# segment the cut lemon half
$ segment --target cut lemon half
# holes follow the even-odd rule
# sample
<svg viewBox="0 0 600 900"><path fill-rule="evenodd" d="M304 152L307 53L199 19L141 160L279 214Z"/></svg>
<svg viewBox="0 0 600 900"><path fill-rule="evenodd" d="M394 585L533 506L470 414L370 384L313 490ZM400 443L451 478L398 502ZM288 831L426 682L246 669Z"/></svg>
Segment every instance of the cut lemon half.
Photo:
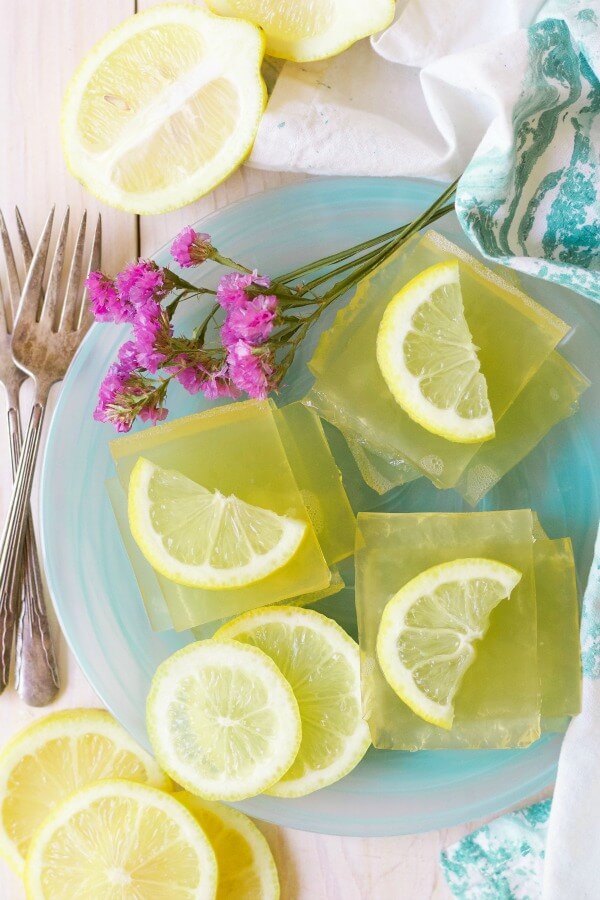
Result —
<svg viewBox="0 0 600 900"><path fill-rule="evenodd" d="M300 746L301 724L298 706L291 687L271 659L260 650L235 641L210 639L192 644L167 659L157 668L147 702L147 725L154 752L164 768L178 783L193 793L209 799L235 801L254 796L266 790L282 777L292 764Z"/></svg>
<svg viewBox="0 0 600 900"><path fill-rule="evenodd" d="M457 261L433 265L411 280L388 304L380 324L377 340L377 361L389 389L397 402L411 418L429 431L454 442L477 443L494 438L495 427L487 392L487 385L464 313Z"/></svg>
<svg viewBox="0 0 600 900"><path fill-rule="evenodd" d="M299 752L291 767L277 783L266 792L284 798L303 796L337 781L353 769L362 759L371 743L367 724L362 718L360 686L359 647L337 623L316 611L289 606L279 606L253 610L225 624L217 633L218 638L231 638L259 648L273 660L290 684L298 703L302 724L302 740Z"/></svg>
<svg viewBox="0 0 600 900"><path fill-rule="evenodd" d="M453 702L465 673L476 657L474 643L484 637L489 625L490 614L497 605L509 596L521 579L522 573L507 565L491 559L468 558L437 565L425 571L406 584L387 604L382 615L377 640L377 656L385 678L396 693L415 713L428 722L446 729L451 729L454 716Z"/></svg>
<svg viewBox="0 0 600 900"><path fill-rule="evenodd" d="M223 589L244 586L259 581L287 564L297 551L307 530L305 523L244 502L234 496L225 497L218 492L212 492L177 472L162 468L141 457L131 473L128 497L128 512L131 532L142 552L153 568L174 582L200 588Z"/></svg>
<svg viewBox="0 0 600 900"><path fill-rule="evenodd" d="M267 41L267 51L269 55L299 62L316 60L332 56L339 53L358 40L386 28L393 21L395 5L392 0L306 0L223 0L207 0L208 5L214 12L227 16L239 17L255 24L264 30Z"/></svg>
<svg viewBox="0 0 600 900"><path fill-rule="evenodd" d="M25 881L28 900L72 900L76 898L129 898L137 900L152 900L169 897L193 900L212 900L216 897L217 867L215 855L207 837L191 813L172 796L148 786L122 780L109 780L91 784L71 795L47 818L33 837L26 862Z"/></svg>
<svg viewBox="0 0 600 900"><path fill-rule="evenodd" d="M0 852L18 874L22 875L25 857L33 833L48 814L72 792L90 782L106 778L123 778L146 783L168 790L172 785L151 756L138 745L106 711L98 709L75 709L53 713L32 723L10 740L0 754Z"/></svg>
<svg viewBox="0 0 600 900"><path fill-rule="evenodd" d="M219 872L216 900L279 900L280 888L276 866L268 843L257 827L246 815L231 807L201 799L183 790L175 796L194 816L207 836L215 853Z"/></svg>
<svg viewBox="0 0 600 900"><path fill-rule="evenodd" d="M251 149L267 96L260 72L265 40L258 29L248 22L222 19L192 4L164 4L128 18L93 47L71 79L63 103L61 129L63 151L70 171L89 191L108 204L138 214L158 213L186 205L215 187L241 163Z"/></svg>

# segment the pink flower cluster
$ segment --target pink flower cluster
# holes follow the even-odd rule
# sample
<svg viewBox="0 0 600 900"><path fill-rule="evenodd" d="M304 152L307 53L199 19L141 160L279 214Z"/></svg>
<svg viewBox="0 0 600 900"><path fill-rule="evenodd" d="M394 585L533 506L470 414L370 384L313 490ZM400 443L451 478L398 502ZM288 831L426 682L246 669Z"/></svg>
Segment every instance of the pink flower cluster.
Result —
<svg viewBox="0 0 600 900"><path fill-rule="evenodd" d="M130 263L113 280L99 271L91 272L86 281L90 305L97 321L118 323L134 321L139 307L149 300L159 299L171 290L171 286L165 283L164 270L151 261L141 259L136 263Z"/></svg>
<svg viewBox="0 0 600 900"><path fill-rule="evenodd" d="M204 233L199 233L190 227L186 227L180 232L171 245L171 254L174 260L183 268L187 268L201 264L209 257L214 249L212 246L210 234Z"/></svg>
<svg viewBox="0 0 600 900"><path fill-rule="evenodd" d="M162 393L131 368L131 357L132 345L130 341L122 346L117 360L109 369L100 386L97 405L92 416L96 421L111 423L119 433L129 431L137 415L144 421L158 422L164 420L168 414L168 410L162 405Z"/></svg>
<svg viewBox="0 0 600 900"><path fill-rule="evenodd" d="M256 270L250 273L231 273L221 277L217 290L217 301L228 312L220 331L222 343L227 352L227 363L229 376L235 388L257 399L264 399L274 387L275 362L272 350L265 346L274 328L278 309L277 297L273 294L261 293L251 296L247 289L253 286L269 288L270 281L266 276L259 276Z"/></svg>

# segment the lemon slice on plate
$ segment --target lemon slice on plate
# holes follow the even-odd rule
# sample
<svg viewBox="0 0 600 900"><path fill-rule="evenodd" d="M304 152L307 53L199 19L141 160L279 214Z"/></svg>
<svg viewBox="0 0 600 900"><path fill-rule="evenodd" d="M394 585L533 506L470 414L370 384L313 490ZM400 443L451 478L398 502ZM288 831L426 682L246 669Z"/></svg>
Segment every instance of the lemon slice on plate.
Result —
<svg viewBox="0 0 600 900"><path fill-rule="evenodd" d="M32 834L53 808L72 792L90 782L105 778L127 778L167 790L172 785L151 756L139 746L107 712L99 709L75 709L51 714L29 725L14 737L0 752L0 852L18 874L22 874L26 854Z"/></svg>
<svg viewBox="0 0 600 900"><path fill-rule="evenodd" d="M487 392L487 386L465 317L460 287L458 262L436 264L420 273L395 295L384 312L377 338L377 361L387 385L395 399L411 418L429 431L454 442L477 443L494 438L495 426Z"/></svg>
<svg viewBox="0 0 600 900"><path fill-rule="evenodd" d="M259 581L287 564L297 551L307 530L305 523L244 502L234 496L225 497L218 492L212 492L177 472L162 468L141 457L131 473L128 497L128 509L131 532L141 550L154 569L176 583L208 589L224 589L243 586Z"/></svg>
<svg viewBox="0 0 600 900"><path fill-rule="evenodd" d="M268 790L269 794L281 797L299 797L338 781L359 763L371 743L367 723L362 719L360 685L359 647L337 623L316 611L289 606L260 608L244 614L225 624L216 634L216 638L230 638L258 647L274 661L291 686L297 701L302 722L302 741L296 759L280 781Z"/></svg>
<svg viewBox="0 0 600 900"><path fill-rule="evenodd" d="M257 827L246 815L231 807L198 798L186 791L176 793L176 797L194 816L207 836L216 855L218 870L218 884L216 900L279 900L280 888L276 866L267 841Z"/></svg>
<svg viewBox="0 0 600 900"><path fill-rule="evenodd" d="M382 615L377 640L377 656L385 678L396 693L415 713L428 722L446 729L451 729L454 716L453 702L464 675L476 657L475 642L482 639L488 629L491 611L503 600L508 598L523 576L519 571L498 561L479 558L466 558L434 566L408 582L387 604Z"/></svg>
<svg viewBox="0 0 600 900"><path fill-rule="evenodd" d="M302 0L207 0L208 5L214 12L227 16L239 17L260 26L267 36L267 54L293 61L309 61L329 57L339 53L358 40L386 28L393 20L395 5L392 0L320 0L309 2Z"/></svg>
<svg viewBox="0 0 600 900"><path fill-rule="evenodd" d="M108 780L91 784L74 793L52 812L33 837L26 862L25 881L28 900L72 900L76 898L137 898L143 900L171 897L210 900L216 899L217 865L214 852L204 832L189 811L172 796L148 786L122 780Z"/></svg>
<svg viewBox="0 0 600 900"><path fill-rule="evenodd" d="M266 790L282 777L292 764L300 746L301 724L298 706L290 686L277 667L267 655L258 649L235 641L210 639L189 645L165 660L156 670L147 702L147 725L154 752L166 771L181 785L193 793L208 799L233 801L248 798Z"/></svg>
<svg viewBox="0 0 600 900"><path fill-rule="evenodd" d="M63 151L70 171L89 191L108 204L139 214L159 213L186 205L215 187L241 163L251 149L267 97L260 72L265 40L258 29L244 21L222 19L192 4L164 4L128 18L93 47L71 79L63 103L61 129Z"/></svg>

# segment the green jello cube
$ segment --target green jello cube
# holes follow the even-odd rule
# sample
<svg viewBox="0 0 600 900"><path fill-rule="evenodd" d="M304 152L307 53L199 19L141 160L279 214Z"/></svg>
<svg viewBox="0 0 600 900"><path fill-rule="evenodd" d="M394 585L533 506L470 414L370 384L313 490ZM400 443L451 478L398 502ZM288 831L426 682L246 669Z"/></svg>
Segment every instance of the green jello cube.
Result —
<svg viewBox="0 0 600 900"><path fill-rule="evenodd" d="M442 488L453 487L477 451L478 445L456 443L433 434L412 420L394 399L381 374L376 357L376 339L382 316L393 295L416 275L432 265L452 259L458 259L465 314L487 383L490 402L497 423L569 329L567 325L534 301L515 286L436 233L430 232L408 243L360 284L350 304L339 313L332 328L324 334L309 365L317 379L305 401L346 435L362 435L374 452L391 463L396 459L406 460Z"/></svg>
<svg viewBox="0 0 600 900"><path fill-rule="evenodd" d="M540 687L537 656L537 614L533 554L532 513L528 510L475 513L359 514L356 556L356 602L361 652L361 674L364 710L374 744L377 748L407 750L456 748L493 749L527 746L540 735ZM450 732L426 722L410 710L387 683L376 656L376 640L383 609L394 594L412 578L434 565L465 557L487 557L510 565L522 572L522 579L511 595L493 611L486 636L476 644L477 657L467 671L455 700L455 720Z"/></svg>
<svg viewBox="0 0 600 900"><path fill-rule="evenodd" d="M355 519L317 415L297 402L278 411L271 403L254 401L220 408L114 441L111 445L122 487L107 485L118 524L153 628L157 630L174 627L178 630L229 617L259 605L284 601L305 604L338 591L344 585L335 563L352 554L354 547ZM153 570L130 536L124 492L133 465L140 454L166 467L176 468L203 484L202 478L210 479L210 486L278 511L301 508L301 517L310 519L312 527L298 554L283 570L247 588L223 591L203 591L175 584ZM237 482L226 471L227 465L233 465L237 472ZM190 457L187 469L182 469L187 453Z"/></svg>

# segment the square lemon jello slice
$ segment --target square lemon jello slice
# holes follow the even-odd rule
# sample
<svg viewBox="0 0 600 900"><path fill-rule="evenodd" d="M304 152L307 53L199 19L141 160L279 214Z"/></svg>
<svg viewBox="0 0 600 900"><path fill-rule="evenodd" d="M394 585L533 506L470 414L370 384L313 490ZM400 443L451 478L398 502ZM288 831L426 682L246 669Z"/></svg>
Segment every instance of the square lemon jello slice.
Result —
<svg viewBox="0 0 600 900"><path fill-rule="evenodd" d="M410 417L394 398L380 370L376 353L377 336L383 316L393 296L415 276L436 264L458 260L461 292L465 316L487 386L489 399L496 424L567 332L568 326L508 281L435 232L428 233L409 242L360 284L350 304L339 313L332 329L323 335L309 366L317 379L305 401L348 436L362 435L373 451L391 462L399 459L407 462L431 479L437 487L448 488L455 484L478 449L478 444L458 443L432 433Z"/></svg>
<svg viewBox="0 0 600 900"><path fill-rule="evenodd" d="M251 401L212 410L111 442L111 448L121 484L107 486L119 528L153 628L160 630L173 627L179 630L232 616L256 606L284 601L308 603L339 590L344 584L334 563L353 553L355 520L317 416L297 403L278 411L268 402ZM310 523L299 551L285 567L256 583L242 588L213 591L176 584L152 568L131 536L127 514L125 492L133 466L140 455L165 468L172 468L200 483L274 511L287 510L286 514ZM293 453L305 455L308 461L294 473L285 449L295 461ZM305 499L313 499L311 510L307 509Z"/></svg>
<svg viewBox="0 0 600 900"><path fill-rule="evenodd" d="M529 510L449 514L359 514L356 556L356 602L361 652L361 674L364 711L375 747L411 751L425 749L495 749L527 746L540 735L540 687L537 656L537 617L533 552L532 515ZM405 585L430 567L466 558L488 558L515 568L523 576L510 595L492 611L486 636L475 644L476 656L465 674L454 702L454 721L450 730L433 725L416 715L389 685L379 663L376 650L381 617L389 600Z"/></svg>

